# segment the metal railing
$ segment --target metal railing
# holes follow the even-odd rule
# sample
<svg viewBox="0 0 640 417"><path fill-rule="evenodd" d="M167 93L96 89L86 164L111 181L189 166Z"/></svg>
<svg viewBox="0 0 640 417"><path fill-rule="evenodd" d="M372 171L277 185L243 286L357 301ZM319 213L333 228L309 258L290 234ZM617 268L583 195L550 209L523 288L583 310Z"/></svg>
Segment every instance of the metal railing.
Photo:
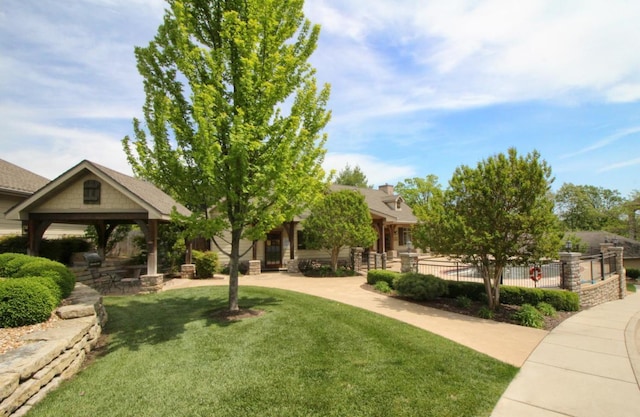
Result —
<svg viewBox="0 0 640 417"><path fill-rule="evenodd" d="M504 269L501 279L501 284L505 285L535 288L560 288L562 280L561 277L562 270L560 262L556 261L540 265L510 265ZM418 272L422 274L430 274L448 280L475 282L483 282L482 274L475 266L459 262L451 261L427 260L420 260L418 263ZM532 274L537 280L531 279ZM538 269L531 270L537 267Z"/></svg>
<svg viewBox="0 0 640 417"><path fill-rule="evenodd" d="M616 253L602 253L595 255L580 257L580 279L582 284L594 284L605 279L610 276L617 273Z"/></svg>

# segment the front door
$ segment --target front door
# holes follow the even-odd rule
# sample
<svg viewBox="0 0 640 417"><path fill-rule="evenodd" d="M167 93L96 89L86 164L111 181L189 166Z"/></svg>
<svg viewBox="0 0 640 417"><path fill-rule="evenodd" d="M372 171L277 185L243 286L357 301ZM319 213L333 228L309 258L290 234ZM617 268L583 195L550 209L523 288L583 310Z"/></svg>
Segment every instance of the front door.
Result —
<svg viewBox="0 0 640 417"><path fill-rule="evenodd" d="M265 269L279 269L282 265L282 231L275 231L268 233L265 243Z"/></svg>

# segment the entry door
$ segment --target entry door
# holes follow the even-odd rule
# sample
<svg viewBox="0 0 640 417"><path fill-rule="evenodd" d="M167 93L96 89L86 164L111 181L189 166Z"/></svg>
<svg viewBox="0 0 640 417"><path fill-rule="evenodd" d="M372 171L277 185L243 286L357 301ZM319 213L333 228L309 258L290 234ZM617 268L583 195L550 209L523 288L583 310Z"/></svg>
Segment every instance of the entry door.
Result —
<svg viewBox="0 0 640 417"><path fill-rule="evenodd" d="M282 232L278 231L276 232L272 232L267 235L267 239L265 243L265 265L266 269L279 269L282 265Z"/></svg>

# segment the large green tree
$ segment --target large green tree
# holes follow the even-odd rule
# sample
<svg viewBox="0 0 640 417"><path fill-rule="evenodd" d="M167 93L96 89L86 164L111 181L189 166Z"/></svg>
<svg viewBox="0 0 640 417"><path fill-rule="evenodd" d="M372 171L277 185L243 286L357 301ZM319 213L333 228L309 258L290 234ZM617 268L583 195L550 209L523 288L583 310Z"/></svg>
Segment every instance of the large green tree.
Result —
<svg viewBox="0 0 640 417"><path fill-rule="evenodd" d="M305 242L310 249L323 249L329 251L331 258L331 267L334 273L337 269L339 253L343 247L369 247L376 241L377 235L372 226L372 219L363 195L357 191L349 190L342 190L334 192L329 192L311 208L310 215L303 221Z"/></svg>
<svg viewBox="0 0 640 417"><path fill-rule="evenodd" d="M587 185L575 185L571 183L564 183L555 194L556 212L564 226L568 231L595 230L603 230L628 235L628 226L621 217L625 214L624 200L617 190L613 190Z"/></svg>
<svg viewBox="0 0 640 417"><path fill-rule="evenodd" d="M216 240L222 230L230 230L230 267L229 310L238 310L238 270L241 238L260 239L270 230L300 211L319 194L324 184L324 173L321 167L326 137L322 132L330 117L326 107L329 95L328 84L318 91L313 69L307 61L316 47L320 29L303 16L303 0L168 0L168 7L154 40L145 47L136 47L135 54L145 90L144 124L134 119L135 139L124 138L123 145L135 173L152 181L196 213L190 218L183 220L188 230Z"/></svg>
<svg viewBox="0 0 640 417"><path fill-rule="evenodd" d="M352 168L348 163L343 170L341 170L335 180L335 184L351 186L359 187L364 188L370 188L366 175L362 171L358 165Z"/></svg>
<svg viewBox="0 0 640 417"><path fill-rule="evenodd" d="M439 202L429 209L429 215L420 222L414 235L414 240L421 247L429 246L437 252L458 257L476 266L482 273L490 308L494 309L499 306L500 292L500 277L505 266L511 263L525 263L537 262L542 258L555 255L559 244L558 222L553 210L553 200L550 195L551 169L536 151L521 157L512 147L507 154L498 154L478 163L477 167L460 166L455 171Z"/></svg>
<svg viewBox="0 0 640 417"><path fill-rule="evenodd" d="M395 191L404 198L405 202L410 206L414 214L419 218L425 217L428 213L431 206L437 203L442 195L442 189L439 183L436 175L431 174L423 178L416 177L404 179L404 182L399 182L395 187Z"/></svg>

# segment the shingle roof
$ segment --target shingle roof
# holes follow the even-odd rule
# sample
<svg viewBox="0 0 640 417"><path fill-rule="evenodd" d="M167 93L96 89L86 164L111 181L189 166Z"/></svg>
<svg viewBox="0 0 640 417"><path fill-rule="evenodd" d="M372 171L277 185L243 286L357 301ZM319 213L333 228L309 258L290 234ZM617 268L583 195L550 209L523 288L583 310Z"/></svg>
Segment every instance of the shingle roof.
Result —
<svg viewBox="0 0 640 417"><path fill-rule="evenodd" d="M401 208L397 210L393 208L398 200L404 201L401 196L394 194L389 194L382 190L369 188L363 188L351 186L337 185L331 185L331 190L335 191L344 190L354 190L359 192L363 195L370 210L375 214L385 217L387 221L397 223L406 223L411 224L417 222L417 219L413 213L411 208L406 204L401 204Z"/></svg>
<svg viewBox="0 0 640 417"><path fill-rule="evenodd" d="M84 160L44 186L24 201L7 212L7 217L17 217L19 213L36 204L42 198L46 198L49 194L58 192L61 187L65 187L65 183L80 175L88 170L104 180L109 182L123 193L146 209L149 214L150 218L159 218L168 219L174 207L181 214L188 216L192 213L185 207L151 183L144 180L132 177L90 161Z"/></svg>
<svg viewBox="0 0 640 417"><path fill-rule="evenodd" d="M589 246L589 252L586 254L596 254L600 252L600 244L606 241L610 243L616 240L617 245L624 247L623 256L625 258L640 258L640 242L629 238L603 231L577 231L579 232L571 232L582 240L585 244Z"/></svg>
<svg viewBox="0 0 640 417"><path fill-rule="evenodd" d="M180 214L187 215L191 214L188 209L151 183L147 181L126 175L111 169L90 161L82 161L91 165L105 174L128 190L163 214L170 215L174 206Z"/></svg>
<svg viewBox="0 0 640 417"><path fill-rule="evenodd" d="M30 195L47 184L49 181L48 179L16 165L2 159L0 159L0 191L8 192L17 194Z"/></svg>

